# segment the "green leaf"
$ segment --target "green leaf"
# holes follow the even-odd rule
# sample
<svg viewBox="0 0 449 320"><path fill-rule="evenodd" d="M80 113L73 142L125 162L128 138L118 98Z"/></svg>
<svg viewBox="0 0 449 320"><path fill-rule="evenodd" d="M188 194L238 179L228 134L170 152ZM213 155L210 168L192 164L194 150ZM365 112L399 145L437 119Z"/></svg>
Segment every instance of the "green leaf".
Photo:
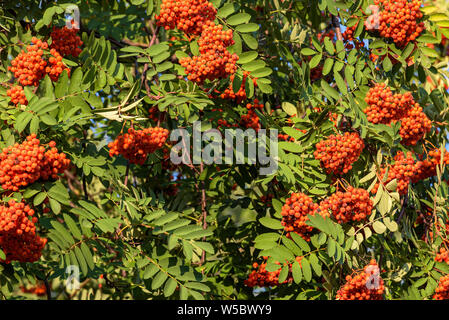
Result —
<svg viewBox="0 0 449 320"><path fill-rule="evenodd" d="M45 199L47 197L47 193L45 192L41 192L35 196L33 200L33 205L36 206L40 205Z"/></svg>
<svg viewBox="0 0 449 320"><path fill-rule="evenodd" d="M310 282L312 278L312 273L310 264L308 260L304 257L301 261L302 270L304 278L307 282Z"/></svg>
<svg viewBox="0 0 449 320"><path fill-rule="evenodd" d="M247 24L242 24L238 26L237 26L235 30L242 33L248 33L255 32L259 29L259 25L258 25L254 23L245 23Z"/></svg>
<svg viewBox="0 0 449 320"><path fill-rule="evenodd" d="M298 113L297 109L292 103L288 102L283 102L282 104L282 108L288 115L292 116L297 114Z"/></svg>
<svg viewBox="0 0 449 320"><path fill-rule="evenodd" d="M258 48L258 42L254 37L249 34L242 34L241 36L246 45L251 49L254 50Z"/></svg>
<svg viewBox="0 0 449 320"><path fill-rule="evenodd" d="M249 51L242 53L239 57L239 58L237 62L240 64L246 64L256 59L258 55L259 54L255 51Z"/></svg>
<svg viewBox="0 0 449 320"><path fill-rule="evenodd" d="M161 270L161 271L156 274L153 279L151 285L151 289L154 290L158 289L165 281L168 277L167 273Z"/></svg>
<svg viewBox="0 0 449 320"><path fill-rule="evenodd" d="M327 58L324 63L323 70L323 75L328 75L329 73L332 69L334 62L334 60L330 58Z"/></svg>
<svg viewBox="0 0 449 320"><path fill-rule="evenodd" d="M166 281L163 291L164 293L165 298L170 296L174 293L177 286L177 283L175 279L171 278Z"/></svg>
<svg viewBox="0 0 449 320"><path fill-rule="evenodd" d="M80 240L82 239L82 235L80 231L75 222L68 214L64 213L63 215L64 219L64 221L67 225L69 229L72 234L76 239Z"/></svg>
<svg viewBox="0 0 449 320"><path fill-rule="evenodd" d="M386 231L386 227L383 223L379 221L375 221L373 224L373 228L376 233L381 234L385 232Z"/></svg>
<svg viewBox="0 0 449 320"><path fill-rule="evenodd" d="M217 14L219 17L226 18L230 15L236 11L235 4L233 3L227 3L217 11Z"/></svg>
<svg viewBox="0 0 449 320"><path fill-rule="evenodd" d="M302 280L302 273L301 266L300 266L298 261L295 260L292 264L292 273L293 279L296 284L299 284Z"/></svg>
<svg viewBox="0 0 449 320"><path fill-rule="evenodd" d="M281 229L283 229L283 226L282 226L280 221L272 218L266 217L262 217L264 218L260 218L259 221L262 225L268 228L276 230Z"/></svg>
<svg viewBox="0 0 449 320"><path fill-rule="evenodd" d="M211 291L210 290L210 288L206 285L202 283L198 282L186 282L184 285L185 287L202 291L207 292Z"/></svg>
<svg viewBox="0 0 449 320"><path fill-rule="evenodd" d="M232 26L244 24L248 23L251 17L251 15L247 13L236 13L238 14L233 15L228 18L227 19L227 23Z"/></svg>

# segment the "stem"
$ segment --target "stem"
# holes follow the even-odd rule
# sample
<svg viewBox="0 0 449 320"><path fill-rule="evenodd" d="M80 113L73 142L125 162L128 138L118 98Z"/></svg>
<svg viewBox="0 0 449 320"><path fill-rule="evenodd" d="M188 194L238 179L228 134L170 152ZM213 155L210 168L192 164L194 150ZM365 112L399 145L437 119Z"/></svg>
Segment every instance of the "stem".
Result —
<svg viewBox="0 0 449 320"><path fill-rule="evenodd" d="M402 202L402 206L400 214L396 222L399 223L403 216L405 212L406 206L407 208L408 198L408 193L403 200Z"/></svg>
<svg viewBox="0 0 449 320"><path fill-rule="evenodd" d="M332 23L336 31L337 35L337 39L342 41L343 39L343 37L341 31L339 19L336 16L332 15Z"/></svg>
<svg viewBox="0 0 449 320"><path fill-rule="evenodd" d="M206 202L205 183L203 180L201 183L201 203L202 213L203 225L203 229L207 229L207 223L206 219L207 217ZM199 265L201 265L204 263L205 259L205 250L203 250L201 260ZM201 162L200 167L200 172L202 173L204 169L204 165L203 162ZM207 240L206 239L204 236L203 241Z"/></svg>

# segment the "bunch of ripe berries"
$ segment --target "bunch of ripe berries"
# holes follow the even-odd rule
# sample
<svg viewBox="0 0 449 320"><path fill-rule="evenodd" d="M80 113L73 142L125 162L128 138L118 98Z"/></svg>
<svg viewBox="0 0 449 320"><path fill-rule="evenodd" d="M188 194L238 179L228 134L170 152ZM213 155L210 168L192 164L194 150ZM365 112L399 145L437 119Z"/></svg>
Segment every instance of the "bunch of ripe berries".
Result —
<svg viewBox="0 0 449 320"><path fill-rule="evenodd" d="M321 161L321 165L325 168L327 173L330 174L340 175L346 173L352 169L352 164L357 161L365 145L357 132L346 132L342 135L331 135L326 139L316 144L316 149L313 156L317 159Z"/></svg>
<svg viewBox="0 0 449 320"><path fill-rule="evenodd" d="M71 55L77 57L82 50L78 47L83 44L79 37L76 35L77 29L69 29L65 28L54 28L51 34L52 40L49 54L47 50L49 47L48 43L37 38L33 37L30 45L11 61L11 65L7 69L12 72L20 85L15 85L7 90L7 95L11 98L11 102L16 105L28 105L25 95L23 86L38 86L41 79L48 75L52 81L57 81L64 70L70 75L70 69L62 62L63 56Z"/></svg>
<svg viewBox="0 0 449 320"><path fill-rule="evenodd" d="M24 187L40 179L44 181L51 179L57 179L59 174L63 173L69 166L70 162L64 153L59 153L56 147L56 143L52 140L48 145L47 149L45 145L41 145L35 134L31 134L22 144L17 143L12 146L4 148L0 154L0 182L4 190L18 191L20 187Z"/></svg>
<svg viewBox="0 0 449 320"><path fill-rule="evenodd" d="M411 93L407 92L403 94L398 93L393 94L390 88L384 83L378 83L368 91L364 101L369 105L364 111L367 115L368 121L375 124L379 123L389 125L401 121L400 136L401 136L403 145L416 145L418 141L422 139L426 133L430 132L431 126L431 120L427 117L422 108L419 104L415 102Z"/></svg>
<svg viewBox="0 0 449 320"><path fill-rule="evenodd" d="M381 36L387 38L391 38L399 48L403 48L410 42L415 41L424 30L424 23L418 21L424 16L420 9L424 1L420 0L375 0L373 4L380 6L379 19L379 31Z"/></svg>
<svg viewBox="0 0 449 320"><path fill-rule="evenodd" d="M375 259L373 259L362 271L353 276L350 275L346 276L346 284L341 287L336 296L336 300L383 300L384 286L383 280L380 276L380 271Z"/></svg>
<svg viewBox="0 0 449 320"><path fill-rule="evenodd" d="M164 145L169 133L167 129L159 127L155 127L153 128L148 128L140 130L136 130L132 128L129 128L127 133L120 135L112 142L107 145L110 149L109 153L111 157L116 156L120 154L130 162L130 163L142 165L144 164L149 154L153 153Z"/></svg>
<svg viewBox="0 0 449 320"><path fill-rule="evenodd" d="M23 202L16 202L13 198L5 205L0 206L0 247L6 256L5 260L0 260L0 262L9 263L12 261L27 262L32 262L36 261L40 258L42 249L43 249L48 239L38 237L35 225L37 219L34 215L35 211Z"/></svg>

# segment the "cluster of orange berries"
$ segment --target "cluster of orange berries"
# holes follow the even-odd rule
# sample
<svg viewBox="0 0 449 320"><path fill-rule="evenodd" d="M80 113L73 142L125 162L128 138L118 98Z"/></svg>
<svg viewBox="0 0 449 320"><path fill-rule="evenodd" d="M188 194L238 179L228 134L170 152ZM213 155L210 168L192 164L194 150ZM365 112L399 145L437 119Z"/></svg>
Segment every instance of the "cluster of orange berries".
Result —
<svg viewBox="0 0 449 320"><path fill-rule="evenodd" d="M380 123L385 124L389 124L401 121L400 135L402 139L402 144L407 145L414 145L423 138L426 133L430 131L431 127L431 121L426 115L420 105L414 101L412 94L410 92L393 94L390 88L384 83L378 83L368 91L364 101L369 105L364 111L367 115L368 121L376 124Z"/></svg>
<svg viewBox="0 0 449 320"><path fill-rule="evenodd" d="M254 99L254 103L247 103L246 106L247 111L248 109L248 113L242 116L240 122L240 126L247 128L251 128L257 131L261 128L260 119L257 115L255 111L256 109L261 110L263 109L264 105L260 103L258 99Z"/></svg>
<svg viewBox="0 0 449 320"><path fill-rule="evenodd" d="M46 150L45 146L42 146L34 133L26 138L24 142L20 144L17 143L2 150L0 154L0 182L3 189L7 190L18 191L20 187L26 186L40 179L44 180L57 179L59 174L64 172L68 168L70 161L64 153L58 153L55 142L51 141L48 145L50 148Z"/></svg>
<svg viewBox="0 0 449 320"><path fill-rule="evenodd" d="M436 167L440 164L441 158L441 149L436 149L428 151L426 159L422 160L422 156L420 155L421 160L416 161L414 160L411 152L407 152L407 156L401 151L398 152L394 158L394 163L380 169L379 177L383 178L388 169L388 175L385 184L387 184L392 180L397 179L397 190L399 194L404 195L407 193L409 184L418 182L434 176L436 175ZM443 158L443 164L449 165L449 153L446 152ZM376 183L372 190L373 194L377 192L380 183Z"/></svg>
<svg viewBox="0 0 449 320"><path fill-rule="evenodd" d="M406 115L401 120L401 126L400 130L401 142L404 145L415 145L431 130L432 124L431 120L427 117L422 108L418 103L415 103L414 107L408 110Z"/></svg>
<svg viewBox="0 0 449 320"><path fill-rule="evenodd" d="M424 30L424 22L417 22L423 17L423 13L420 10L421 5L423 4L423 0L375 0L374 5L380 5L379 20L379 29L381 37L392 38L398 47L405 47L410 41L414 41Z"/></svg>
<svg viewBox="0 0 449 320"><path fill-rule="evenodd" d="M294 232L301 236L304 240L309 241L313 231L312 227L307 225L306 222L309 220L308 215L315 215L317 212L324 217L329 216L329 213L326 211L318 211L319 206L308 196L302 193L293 193L290 198L288 198L282 208L281 214L283 218L282 219L281 223L287 233L287 236L290 236L290 232Z"/></svg>
<svg viewBox="0 0 449 320"><path fill-rule="evenodd" d="M203 26L208 22L216 20L215 19L217 11L214 7L213 4L206 0L163 0L161 6L160 14L156 16L156 18L158 25L162 26L167 30L174 29L176 28L188 34L198 35L201 34Z"/></svg>
<svg viewBox="0 0 449 320"><path fill-rule="evenodd" d="M260 122L260 118L257 115L253 110L249 110L247 114L241 116L240 125L241 126L249 129L251 128L257 131L261 128Z"/></svg>
<svg viewBox="0 0 449 320"><path fill-rule="evenodd" d="M317 37L321 44L322 43L323 43L325 38L328 37L332 42L334 39L336 34L334 30L332 29L327 30L329 31L323 31L319 33L318 33Z"/></svg>
<svg viewBox="0 0 449 320"><path fill-rule="evenodd" d="M449 252L446 248L442 247L441 247L437 253L435 259L436 262L447 262L445 263L449 264Z"/></svg>
<svg viewBox="0 0 449 320"><path fill-rule="evenodd" d="M17 202L13 199L8 201L7 206L0 206L0 247L6 256L6 260L0 260L0 262L9 263L12 261L27 262L32 262L36 261L40 258L42 249L43 249L47 241L47 239L39 237L36 233L35 223L37 222L37 218L32 216L36 212L23 202Z"/></svg>
<svg viewBox="0 0 449 320"><path fill-rule="evenodd" d="M50 54L47 60L44 59L44 50L48 50L48 43L33 37L31 42L33 44L26 46L26 51L22 49L21 53L11 61L11 65L7 69L12 72L22 86L38 86L41 79L42 79L47 73L52 81L57 81L61 73L62 73L65 69L70 76L70 70L62 61L62 57L58 51L54 48L50 49ZM18 104L27 105L28 103L24 94L23 87L19 86L14 86L7 91L7 95L11 97L11 101L16 105Z"/></svg>
<svg viewBox="0 0 449 320"><path fill-rule="evenodd" d="M143 165L149 154L154 152L163 146L167 138L169 133L167 129L159 127L154 128L148 128L140 130L136 130L132 128L129 128L127 133L118 136L116 140L115 140L107 145L110 149L109 153L111 157L121 154L125 158L131 163L136 164Z"/></svg>
<svg viewBox="0 0 449 320"><path fill-rule="evenodd" d="M285 282L279 283L279 276L281 269L281 265L279 262L275 262L275 264L279 265L279 269L275 271L270 272L266 270L266 262L259 264L255 261L252 266L256 270L254 270L249 274L248 279L244 281L245 285L251 288L256 287L270 287L279 286L280 284L284 284L292 282L293 278L290 273L284 281ZM299 256L294 259L301 265L301 262L304 256ZM292 266L293 265L289 264L290 272ZM267 257L263 257L265 261L269 258Z"/></svg>
<svg viewBox="0 0 449 320"><path fill-rule="evenodd" d="M28 293L33 294L39 296L44 296L46 293L46 288L45 283L41 282L35 286L32 286L28 288L21 286L20 289L23 293Z"/></svg>
<svg viewBox="0 0 449 320"><path fill-rule="evenodd" d="M390 124L393 120L398 120L405 116L406 112L415 104L412 96L410 92L403 94L393 94L389 86L388 88L385 83L378 83L369 90L365 98L365 102L369 105L364 111L367 115L368 121L375 124Z"/></svg>
<svg viewBox="0 0 449 320"><path fill-rule="evenodd" d="M180 64L185 68L188 80L201 84L207 79L210 80L225 78L235 73L237 69L236 62L239 58L237 54L231 54L227 49L230 45L234 44L233 33L231 29L224 31L222 25L216 25L211 21L204 23L202 34L198 40L200 55L196 56L183 58L179 60Z"/></svg>
<svg viewBox="0 0 449 320"><path fill-rule="evenodd" d="M435 291L435 293L433 297L434 300L448 300L449 298L449 275L445 275L447 276L442 276L439 281L438 286Z"/></svg>
<svg viewBox="0 0 449 320"><path fill-rule="evenodd" d="M419 181L424 180L430 177L436 176L437 172L436 171L436 167L440 164L441 160L441 149L435 149L427 152L427 158L422 161L422 155L419 155L421 161L417 161L415 165L416 168L412 177L412 182L415 183ZM443 164L449 165L449 152L445 152L443 159Z"/></svg>
<svg viewBox="0 0 449 320"><path fill-rule="evenodd" d="M354 34L359 22L357 22L354 26L350 27L347 27L345 31L342 35L344 40L348 42L351 41L354 43L355 47L357 50L364 46L364 45L363 41L360 41L354 37ZM348 43L347 45L346 43L346 48L350 50L354 47L353 45Z"/></svg>
<svg viewBox="0 0 449 320"><path fill-rule="evenodd" d="M350 186L348 186L346 192L338 191L327 198L320 203L319 208L322 211L330 211L332 215L337 221L339 223L345 223L353 221L360 221L364 220L371 215L373 207L373 203L369 196L368 191Z"/></svg>
<svg viewBox="0 0 449 320"><path fill-rule="evenodd" d="M354 276L349 275L345 277L346 283L337 291L336 300L383 300L383 294L385 289L383 280L380 276L380 271L375 259L372 259L368 265L363 268L365 269Z"/></svg>
<svg viewBox="0 0 449 320"><path fill-rule="evenodd" d="M386 173L388 167L388 175L385 184L388 184L391 180L397 179L397 192L401 195L405 195L408 191L408 187L415 172L415 163L411 152L407 152L406 156L401 150L394 156L394 163L389 165L386 167L381 168L380 172L379 177L383 179ZM379 187L379 182L377 182L371 191L372 193L376 194Z"/></svg>
<svg viewBox="0 0 449 320"><path fill-rule="evenodd" d="M62 61L62 56L55 50L57 49L51 49L50 52L51 55L48 60L49 64L50 65L46 67L46 72L49 76L52 81L57 81L61 73L62 73L65 69L70 77L70 68L66 67Z"/></svg>
<svg viewBox="0 0 449 320"><path fill-rule="evenodd" d="M10 98L11 96L11 102L16 105L20 104L22 105L26 105L29 103L28 102L25 95L24 90L22 86L18 85L19 86L14 86L10 89L7 90L7 94Z"/></svg>
<svg viewBox="0 0 449 320"><path fill-rule="evenodd" d="M237 92L234 92L233 87L233 83L235 76L233 73L230 77L230 85L221 93L217 90L215 90L215 93L220 93L219 97L222 99L226 99L233 100L238 104L239 104L246 100L247 98L245 87L245 85L250 73L244 70L243 74L243 78L241 86ZM255 77L252 81L255 86L257 85L257 81Z"/></svg>
<svg viewBox="0 0 449 320"><path fill-rule="evenodd" d="M28 45L26 48L26 53L23 49L20 54L11 61L11 66L8 67L8 70L14 73L14 77L24 86L31 85L38 86L40 80L45 76L47 63L42 57L45 51L48 47L47 43L37 39L38 38L32 37L32 45Z"/></svg>
<svg viewBox="0 0 449 320"><path fill-rule="evenodd" d="M317 159L321 161L321 165L325 168L328 174L332 173L338 175L345 173L352 169L352 164L357 161L365 145L357 132L346 132L342 135L332 135L328 137L329 138L316 144L316 149L313 156Z"/></svg>
<svg viewBox="0 0 449 320"><path fill-rule="evenodd" d="M79 29L72 28L70 29L65 26L61 28L54 27L53 30L50 34L52 41L50 48L53 48L63 56L71 55L74 57L78 57L81 52L82 51L80 47L83 43L77 33Z"/></svg>
<svg viewBox="0 0 449 320"><path fill-rule="evenodd" d="M256 261L253 265L254 270L249 274L248 279L244 281L244 284L249 287L273 287L279 285L279 275L281 270L280 267L277 271L268 272L266 269L267 262L259 264ZM287 283L286 279L283 283ZM276 263L279 264L281 263Z"/></svg>
<svg viewBox="0 0 449 320"><path fill-rule="evenodd" d="M278 139L281 140L285 141L294 142L295 140L294 138L286 134L279 133L278 135Z"/></svg>
<svg viewBox="0 0 449 320"><path fill-rule="evenodd" d="M228 128L234 127L238 127L238 124L227 121L222 114L223 114L224 110L220 108L214 108L210 110L213 112L220 112L220 117L221 118L217 119L217 128L219 129L223 127ZM215 120L215 117L214 118Z"/></svg>

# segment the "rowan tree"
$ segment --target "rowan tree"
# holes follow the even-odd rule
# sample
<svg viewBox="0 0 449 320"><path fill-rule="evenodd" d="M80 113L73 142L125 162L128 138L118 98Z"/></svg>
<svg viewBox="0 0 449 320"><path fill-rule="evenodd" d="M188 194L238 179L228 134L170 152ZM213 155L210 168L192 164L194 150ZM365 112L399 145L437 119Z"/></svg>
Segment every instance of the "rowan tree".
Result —
<svg viewBox="0 0 449 320"><path fill-rule="evenodd" d="M265 0L85 0L73 1L23 0L3 2L0 7L0 296L5 299L263 299L340 300L447 299L449 295L449 199L449 153L446 148L449 129L449 4L443 0L347 0L299 1ZM219 154L214 163L192 157L195 146L190 139L196 122L203 133L216 128L219 136L232 129L277 130L277 169L269 175L261 174L262 163L227 164ZM185 131L183 150L191 153L179 164L171 160L181 142L170 137L178 128ZM69 274L79 279L80 287L72 290L66 282Z"/></svg>

